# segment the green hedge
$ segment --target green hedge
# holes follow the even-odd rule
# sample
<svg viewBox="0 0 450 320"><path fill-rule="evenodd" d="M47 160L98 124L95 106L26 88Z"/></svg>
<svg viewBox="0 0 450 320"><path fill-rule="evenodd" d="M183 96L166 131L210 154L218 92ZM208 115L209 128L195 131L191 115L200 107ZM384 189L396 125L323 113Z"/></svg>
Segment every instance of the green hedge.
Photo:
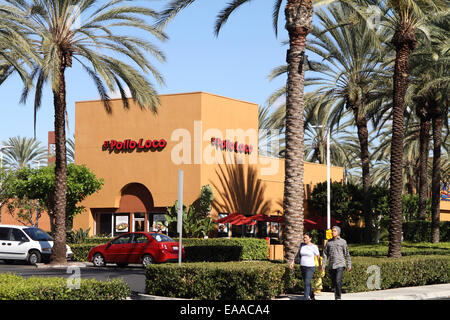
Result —
<svg viewBox="0 0 450 320"><path fill-rule="evenodd" d="M180 267L174 264L151 265L146 268L146 293L161 296L216 300L254 300L265 299L276 296L282 293L282 287L284 272L285 267L281 264L266 262L207 263L199 262L184 264Z"/></svg>
<svg viewBox="0 0 450 320"><path fill-rule="evenodd" d="M232 300L237 299L270 299L282 293L300 293L303 289L303 282L298 265L292 271L286 263L264 262L209 263L186 263L179 267L173 264L155 265L148 266L146 270L146 293L154 295L183 298ZM367 272L370 266L376 266L380 268L381 289L386 289L411 286L417 286L441 283L450 283L450 276L448 272L450 268L450 256L412 256L398 259L367 257L354 257L352 271L344 272L342 285L344 293L369 291L367 284L368 279L372 274ZM323 279L323 291L332 292L332 286L329 271ZM318 279L320 271L316 270L313 279L313 283Z"/></svg>
<svg viewBox="0 0 450 320"><path fill-rule="evenodd" d="M261 260L267 260L267 250L268 252L267 242L265 239L251 238L233 238L229 239L225 238L197 239L188 239L183 239L183 246L185 247L186 257L186 262L215 262L238 261Z"/></svg>
<svg viewBox="0 0 450 320"><path fill-rule="evenodd" d="M421 255L450 255L450 242L444 242L435 244L426 242L419 243L403 242L402 245L402 256ZM351 256L373 256L386 257L388 253L388 242L384 243L368 245L349 245L349 251Z"/></svg>
<svg viewBox="0 0 450 320"><path fill-rule="evenodd" d="M0 300L117 300L124 299L130 296L131 292L130 288L124 281L115 279L106 281L101 281L90 279L80 279L80 289L70 289L68 285L67 279L61 278L35 277L31 277L25 278L17 275L9 274L0 274Z"/></svg>
<svg viewBox="0 0 450 320"><path fill-rule="evenodd" d="M222 238L202 239L182 239L186 254L185 262L216 262L256 260L263 260L267 259L267 243L265 239L247 238L226 239ZM98 244L87 243L85 244L69 244L74 254L74 259L77 261L87 261L88 254L91 248L100 245ZM173 239L177 241L179 239Z"/></svg>
<svg viewBox="0 0 450 320"><path fill-rule="evenodd" d="M404 222L402 227L404 240L414 242L431 242L431 221L423 221L419 220L421 221L416 221ZM445 221L440 223L440 242L450 242L450 221Z"/></svg>

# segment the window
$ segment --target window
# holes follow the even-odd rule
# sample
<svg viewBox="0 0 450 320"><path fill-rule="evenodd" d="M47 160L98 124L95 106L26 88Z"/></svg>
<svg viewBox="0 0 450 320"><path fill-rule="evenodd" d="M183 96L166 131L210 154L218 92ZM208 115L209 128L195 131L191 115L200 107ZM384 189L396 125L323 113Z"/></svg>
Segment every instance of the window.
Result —
<svg viewBox="0 0 450 320"><path fill-rule="evenodd" d="M10 236L10 240L13 241L20 241L23 239L21 238L26 238L26 237L22 231L18 229L12 229L11 235Z"/></svg>
<svg viewBox="0 0 450 320"><path fill-rule="evenodd" d="M174 240L167 236L163 234L151 234L152 237L158 242L174 242Z"/></svg>
<svg viewBox="0 0 450 320"><path fill-rule="evenodd" d="M148 241L148 237L144 234L135 234L134 237L133 243L147 243Z"/></svg>
<svg viewBox="0 0 450 320"><path fill-rule="evenodd" d="M131 242L131 238L132 234L127 234L125 235L124 235L116 239L111 243L113 244L127 244Z"/></svg>
<svg viewBox="0 0 450 320"><path fill-rule="evenodd" d="M32 239L36 241L53 241L53 240L47 233L40 229L38 228L33 227L25 229L24 228L24 232Z"/></svg>
<svg viewBox="0 0 450 320"><path fill-rule="evenodd" d="M141 232L145 231L145 213L135 213L133 214L134 226L134 231L137 232Z"/></svg>
<svg viewBox="0 0 450 320"><path fill-rule="evenodd" d="M10 233L10 228L7 228L4 227L0 228L0 240L3 241L9 241Z"/></svg>

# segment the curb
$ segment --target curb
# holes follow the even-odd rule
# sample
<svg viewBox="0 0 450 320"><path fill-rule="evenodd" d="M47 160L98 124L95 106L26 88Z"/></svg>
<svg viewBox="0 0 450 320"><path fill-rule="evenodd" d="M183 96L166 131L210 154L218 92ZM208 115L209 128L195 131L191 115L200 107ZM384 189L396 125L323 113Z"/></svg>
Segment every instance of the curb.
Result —
<svg viewBox="0 0 450 320"><path fill-rule="evenodd" d="M183 298L179 298L167 297L151 295L139 293L132 295L131 300L193 300L191 299Z"/></svg>
<svg viewBox="0 0 450 320"><path fill-rule="evenodd" d="M91 265L90 263L80 262L69 262L65 264L57 264L53 265L51 264L39 263L35 264L35 267L39 269L50 269L63 268L74 267L85 268L90 266Z"/></svg>

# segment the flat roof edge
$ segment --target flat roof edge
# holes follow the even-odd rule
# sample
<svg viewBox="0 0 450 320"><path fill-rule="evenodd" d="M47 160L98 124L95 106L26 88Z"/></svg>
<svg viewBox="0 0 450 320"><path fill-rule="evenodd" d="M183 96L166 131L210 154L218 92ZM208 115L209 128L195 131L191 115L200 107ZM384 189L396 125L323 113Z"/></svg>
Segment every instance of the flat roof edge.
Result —
<svg viewBox="0 0 450 320"><path fill-rule="evenodd" d="M254 105L258 106L258 104L256 103L238 99L232 98L225 96L211 93L202 91L195 91L195 92L175 93L164 94L160 94L158 95L159 97L170 96L189 95L198 94L204 94L221 98L240 102ZM75 104L84 103L86 103L99 102L103 100L99 99L92 99L94 100L89 100L75 101ZM121 98L113 98L109 100L111 101L115 101L122 100ZM128 99L132 99L130 96Z"/></svg>

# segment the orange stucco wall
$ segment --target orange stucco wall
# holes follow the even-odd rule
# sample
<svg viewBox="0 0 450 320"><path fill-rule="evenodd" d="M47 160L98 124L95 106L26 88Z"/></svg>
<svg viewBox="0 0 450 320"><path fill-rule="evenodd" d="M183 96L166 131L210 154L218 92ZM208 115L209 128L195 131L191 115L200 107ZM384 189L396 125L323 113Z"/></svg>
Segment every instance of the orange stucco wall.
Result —
<svg viewBox="0 0 450 320"><path fill-rule="evenodd" d="M100 101L85 101L76 103L75 164L84 164L105 181L105 185L100 192L87 198L83 203L87 211L74 219L74 229L90 227L92 233L94 220L91 211L92 207L118 209L122 190L128 183L141 183L151 192L155 207L171 206L177 198L178 169L184 170L184 203L189 204L197 199L202 185L210 184L216 196L223 191L223 183L220 179L220 168L226 168L226 164L217 164L217 158L229 163L235 156L243 162L246 168L250 165L257 170L260 181L265 189L264 196L270 203L269 215L281 210L284 175L284 160L258 156L258 105L250 103L202 92L165 95L160 96L161 104L157 115L141 110L130 101L131 109L125 110L120 99L111 101L112 113L108 115ZM138 152L134 151L117 153L102 149L103 142L112 139L120 141L131 139L137 141L141 139L165 139L168 145L161 151ZM220 150L211 145L211 137L252 145L253 149L250 155ZM305 184L312 185L326 180L326 166L306 163L304 178ZM332 180L341 181L343 177L343 168L333 167L331 171Z"/></svg>

